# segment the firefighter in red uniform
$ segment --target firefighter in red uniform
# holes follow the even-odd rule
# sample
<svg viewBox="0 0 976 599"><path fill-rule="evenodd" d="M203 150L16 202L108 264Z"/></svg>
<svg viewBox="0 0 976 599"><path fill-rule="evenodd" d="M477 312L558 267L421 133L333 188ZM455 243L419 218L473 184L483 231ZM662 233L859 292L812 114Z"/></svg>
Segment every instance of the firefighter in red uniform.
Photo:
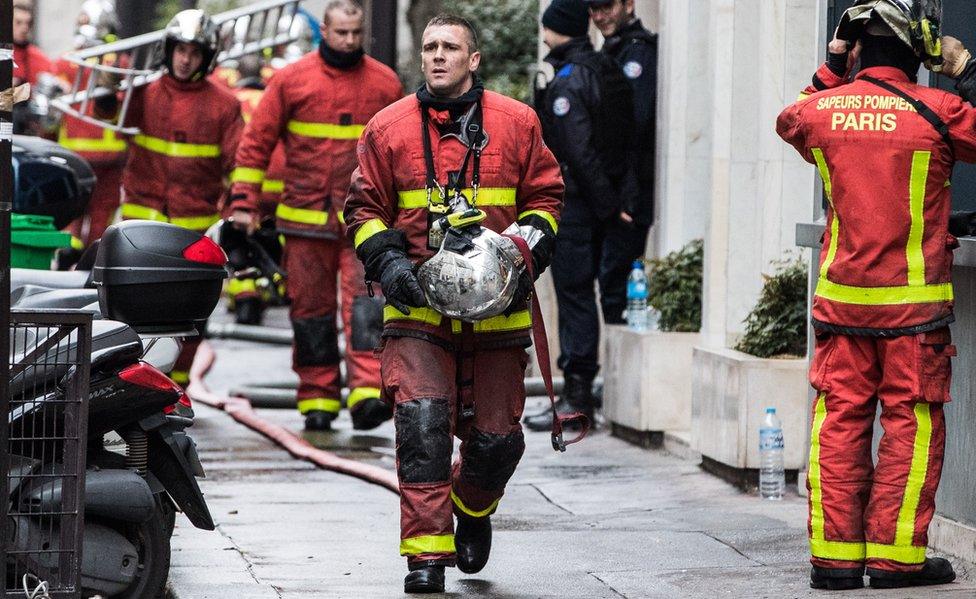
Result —
<svg viewBox="0 0 976 599"><path fill-rule="evenodd" d="M126 141L114 131L65 115L58 132L58 143L82 156L92 165L96 178L96 184L84 215L70 224L67 230L72 234L72 247L70 251L60 251L58 257L58 265L61 270L73 265L81 255L81 251L99 239L112 220L120 202L123 167L126 161ZM75 49L81 49L115 41L118 23L112 3L107 0L86 0L78 16L75 38ZM61 57L55 64L54 71L68 90L73 85L78 69L77 65ZM95 115L95 106L91 103L89 115ZM106 57L106 61L115 61L110 57Z"/></svg>
<svg viewBox="0 0 976 599"><path fill-rule="evenodd" d="M531 241L536 274L549 265L564 187L556 160L543 143L539 121L529 106L485 90L473 75L481 62L475 34L467 20L443 15L428 23L422 42L422 62L426 83L417 92L382 111L368 124L358 147L358 163L345 209L348 231L366 268L367 279L380 282L385 296L382 365L384 394L395 404L397 466L401 492L401 552L408 560L405 592L443 592L445 566L457 565L465 574L479 571L488 560L491 538L490 515L495 511L525 447L520 421L525 399L523 380L531 321L523 291L505 314L472 323L449 319L427 305L415 272L417 265L430 259L438 245L432 223L445 214L444 190L471 186L465 193L488 216L482 225L495 232L512 231ZM451 466L453 434L461 438L460 461ZM468 171L464 155L475 152ZM455 536L454 515L459 518Z"/></svg>
<svg viewBox="0 0 976 599"><path fill-rule="evenodd" d="M166 222L202 232L220 219L218 204L225 194L224 178L232 171L234 157L243 127L239 102L231 92L209 81L206 75L212 70L217 53L218 31L204 11L192 9L179 12L167 26L164 45L166 74L135 94L124 125L139 127L140 133L131 138L129 158L123 175L122 217L128 219L146 219ZM188 372L199 341L199 337L187 339L171 376L177 383L184 384L188 381Z"/></svg>
<svg viewBox="0 0 976 599"><path fill-rule="evenodd" d="M35 45L31 41L31 36L33 21L33 10L31 5L17 2L13 7L13 57L15 65L13 72L13 85L16 86L26 82L32 84L37 83L38 75L43 72L53 73L53 65L50 59Z"/></svg>
<svg viewBox="0 0 976 599"><path fill-rule="evenodd" d="M862 587L866 565L871 586L887 588L947 583L956 576L948 560L926 557L927 530L933 514L945 447L944 403L950 401L950 358L955 355L948 326L952 319L951 250L958 245L947 229L951 205L950 179L955 161L976 162L976 64L955 39L944 38L945 63L941 73L959 80L960 97L915 83L920 63L941 63L938 11L925 10L930 3L908 3L897 0L861 0L844 15L828 62L818 70L812 87L778 117L777 132L820 171L829 205L812 314L817 341L809 377L817 393L814 407L808 482L812 588L849 589ZM879 400L883 429L876 466L872 466L872 429ZM860 73L849 83L847 45L849 40L860 54Z"/></svg>
<svg viewBox="0 0 976 599"><path fill-rule="evenodd" d="M347 404L355 429L372 429L391 417L390 409L380 398L379 362L372 352L378 343L382 314L382 302L367 295L362 268L350 243L344 240L342 206L356 162L356 143L367 121L382 108L403 96L400 83L392 70L362 52L364 10L355 0L331 0L325 8L320 49L279 70L270 80L238 151L232 191L233 220L238 223L253 223L274 149L282 139L286 155L284 200L276 208L276 227L285 236L284 261L294 338L293 368L299 376L298 407L308 430L328 430L340 409L340 358L336 320L337 292L341 293L342 317L346 339L346 359L349 393Z"/></svg>

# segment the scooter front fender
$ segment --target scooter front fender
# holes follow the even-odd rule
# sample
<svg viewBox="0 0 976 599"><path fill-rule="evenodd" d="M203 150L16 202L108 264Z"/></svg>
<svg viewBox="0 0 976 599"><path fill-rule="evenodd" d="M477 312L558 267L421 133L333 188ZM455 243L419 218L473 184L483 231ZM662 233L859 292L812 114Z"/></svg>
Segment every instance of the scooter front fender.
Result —
<svg viewBox="0 0 976 599"><path fill-rule="evenodd" d="M192 440L181 431L175 431L170 427L165 425L147 432L149 443L149 470L158 480L195 527L206 530L215 530L215 525L208 507L194 475L195 470L202 472L198 462ZM196 461L195 467L191 461Z"/></svg>

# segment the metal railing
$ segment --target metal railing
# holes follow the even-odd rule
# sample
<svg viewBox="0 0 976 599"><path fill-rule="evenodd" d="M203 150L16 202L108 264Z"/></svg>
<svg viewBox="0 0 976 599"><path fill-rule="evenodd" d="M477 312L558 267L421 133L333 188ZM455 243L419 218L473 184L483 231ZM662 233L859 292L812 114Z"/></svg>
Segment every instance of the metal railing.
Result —
<svg viewBox="0 0 976 599"><path fill-rule="evenodd" d="M98 126L127 134L139 133L138 127L124 125L136 89L157 79L162 75L162 44L166 30L159 30L130 38L67 54L65 58L77 67L71 91L53 100L52 106L64 113ZM266 0L212 16L219 32L219 49L217 62L221 63L295 41L293 26L301 0ZM114 93L119 93L121 109L111 119L94 116L89 109L95 99ZM114 87L106 87L106 81L111 81Z"/></svg>
<svg viewBox="0 0 976 599"><path fill-rule="evenodd" d="M81 598L81 576L88 399L92 321L91 315L67 311L44 311L40 312L10 312L8 393L0 395L0 415L3 419L5 445L0 452L0 561L4 567L3 599L31 597Z"/></svg>

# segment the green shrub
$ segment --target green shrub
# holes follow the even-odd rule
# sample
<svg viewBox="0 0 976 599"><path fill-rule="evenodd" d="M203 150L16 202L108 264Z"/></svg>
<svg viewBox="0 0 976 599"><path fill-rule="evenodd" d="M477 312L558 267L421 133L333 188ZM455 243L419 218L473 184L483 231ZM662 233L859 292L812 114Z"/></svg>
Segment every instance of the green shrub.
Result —
<svg viewBox="0 0 976 599"><path fill-rule="evenodd" d="M805 356L807 347L807 299L808 273L807 266L801 258L775 262L775 272L772 276L764 275L764 285L757 304L745 321L747 331L735 349L762 358L777 356Z"/></svg>
<svg viewBox="0 0 976 599"><path fill-rule="evenodd" d="M648 303L660 313L659 329L663 331L696 332L701 329L702 297L703 240L694 240L680 250L673 252L662 258L648 261Z"/></svg>

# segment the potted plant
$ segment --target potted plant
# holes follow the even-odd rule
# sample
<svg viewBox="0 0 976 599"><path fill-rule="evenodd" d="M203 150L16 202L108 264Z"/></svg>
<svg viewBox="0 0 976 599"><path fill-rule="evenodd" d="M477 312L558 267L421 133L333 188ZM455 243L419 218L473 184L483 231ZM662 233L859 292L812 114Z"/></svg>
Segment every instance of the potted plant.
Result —
<svg viewBox="0 0 976 599"><path fill-rule="evenodd" d="M638 332L623 326L607 326L606 369L604 375L604 413L615 435L644 446L658 446L663 443L665 432L674 433L679 442L687 445L691 420L691 373L693 349L699 342L702 308L702 293L703 241L694 240L681 249L658 259L648 260L648 303L659 315L657 329Z"/></svg>
<svg viewBox="0 0 976 599"><path fill-rule="evenodd" d="M745 333L734 349L694 348L692 418L692 444L702 455L704 467L742 486L756 484L759 465L758 430L766 407L775 407L782 421L786 446L784 457L789 477L805 464L808 400L806 348L807 340L807 266L803 260L797 258L774 262L773 274L764 276L764 285L757 304L745 320Z"/></svg>

